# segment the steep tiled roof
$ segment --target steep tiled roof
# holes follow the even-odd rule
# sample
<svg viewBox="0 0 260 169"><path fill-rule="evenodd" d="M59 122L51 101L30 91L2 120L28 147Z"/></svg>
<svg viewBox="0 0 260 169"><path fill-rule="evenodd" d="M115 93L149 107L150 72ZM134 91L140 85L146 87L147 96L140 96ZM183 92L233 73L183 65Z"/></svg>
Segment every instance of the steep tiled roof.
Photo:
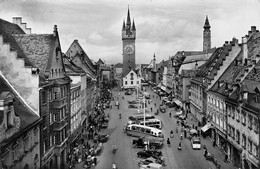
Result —
<svg viewBox="0 0 260 169"><path fill-rule="evenodd" d="M14 39L15 38L17 42L23 50L32 64L36 67L43 71L45 70L47 66L49 61L49 57L53 50L55 39L56 38L52 35L54 34L22 34L18 35L14 35Z"/></svg>
<svg viewBox="0 0 260 169"><path fill-rule="evenodd" d="M17 133L7 140L4 142L7 143L14 138L19 135L23 134L25 128L39 120L40 120L40 117L31 110L25 103L22 98L21 99L15 90L14 90L0 72L0 94L3 92L12 92L10 93L14 94L14 109L15 115L19 117L20 119L20 129Z"/></svg>
<svg viewBox="0 0 260 169"><path fill-rule="evenodd" d="M212 89L217 92L222 94L228 96L228 89L232 94L228 97L230 98L238 101L239 97L239 90L244 91L253 92L256 87L259 84L260 80L258 69L260 65L260 61L258 61L255 66L253 63L247 63L247 65L242 64L243 52L244 51L241 51L236 58L230 65L220 78L218 84L214 85ZM260 48L259 49L260 39L260 32L256 32L251 34L250 35L247 42L248 50L248 60L250 60L255 57L258 53ZM232 86L237 86L237 89L232 91ZM250 71L248 71L249 67L255 67Z"/></svg>
<svg viewBox="0 0 260 169"><path fill-rule="evenodd" d="M181 76L184 77L194 77L196 73L196 70L182 70L181 72Z"/></svg>
<svg viewBox="0 0 260 169"><path fill-rule="evenodd" d="M17 53L17 57L19 58L23 58L25 62L25 66L32 66L32 65L29 60L23 52L22 50L17 43L13 37L12 34L25 34L23 30L17 25L4 20L0 19L0 34L1 36L2 34L4 43L9 43L10 45L10 50L12 51L16 51Z"/></svg>
<svg viewBox="0 0 260 169"><path fill-rule="evenodd" d="M85 73L84 70L77 66L72 62L67 59L69 58L65 58L64 57L63 62L64 60L65 70L68 75L77 74Z"/></svg>

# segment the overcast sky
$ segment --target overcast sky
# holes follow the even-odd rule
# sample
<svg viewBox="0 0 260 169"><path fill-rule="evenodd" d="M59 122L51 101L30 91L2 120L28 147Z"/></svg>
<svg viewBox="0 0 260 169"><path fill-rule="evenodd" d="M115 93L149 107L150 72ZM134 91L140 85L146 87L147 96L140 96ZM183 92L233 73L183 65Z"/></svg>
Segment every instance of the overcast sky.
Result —
<svg viewBox="0 0 260 169"><path fill-rule="evenodd" d="M242 36L246 35L251 26L256 26L258 30L260 26L260 0L0 0L0 17L5 20L12 22L12 17L17 16L21 16L28 27L32 28L32 33L52 33L55 23L58 27L62 50L65 53L74 39L77 39L88 55L93 61L97 61L100 57L106 63L115 63L122 62L122 45L121 32L123 20L127 18L127 9L129 4L130 10L131 20L134 18L137 31L136 48L136 63L149 63L155 53L157 61L166 60L178 51L187 50L194 50L198 51L202 50L202 32L206 14L208 14L209 20L211 27L212 43L212 47L220 47L225 41L229 41L234 37L238 38L240 43Z"/></svg>

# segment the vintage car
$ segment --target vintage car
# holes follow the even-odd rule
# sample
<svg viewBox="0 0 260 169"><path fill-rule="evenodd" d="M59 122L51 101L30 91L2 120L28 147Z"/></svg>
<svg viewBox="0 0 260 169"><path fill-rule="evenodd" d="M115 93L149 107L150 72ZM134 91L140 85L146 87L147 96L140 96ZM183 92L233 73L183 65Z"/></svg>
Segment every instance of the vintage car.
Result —
<svg viewBox="0 0 260 169"><path fill-rule="evenodd" d="M131 100L133 101L128 101L129 104L138 104L139 102L135 100Z"/></svg>
<svg viewBox="0 0 260 169"><path fill-rule="evenodd" d="M137 109L139 107L133 104L131 104L127 107L130 108Z"/></svg>
<svg viewBox="0 0 260 169"><path fill-rule="evenodd" d="M144 138L140 138L132 141L132 146L135 148L144 148L148 143L149 145L148 149L150 150L154 150L159 149L163 147L163 142L154 140L145 140Z"/></svg>
<svg viewBox="0 0 260 169"><path fill-rule="evenodd" d="M191 140L191 145L193 149L201 149L201 142L199 138L195 137L194 136Z"/></svg>
<svg viewBox="0 0 260 169"><path fill-rule="evenodd" d="M164 106L160 106L159 110L163 113L167 112L166 111L166 108Z"/></svg>
<svg viewBox="0 0 260 169"><path fill-rule="evenodd" d="M156 158L156 159L161 157L162 156L162 152L161 151L157 151L153 150L155 151L148 150L146 151L141 151L137 152L137 157L142 158L147 158L151 157Z"/></svg>

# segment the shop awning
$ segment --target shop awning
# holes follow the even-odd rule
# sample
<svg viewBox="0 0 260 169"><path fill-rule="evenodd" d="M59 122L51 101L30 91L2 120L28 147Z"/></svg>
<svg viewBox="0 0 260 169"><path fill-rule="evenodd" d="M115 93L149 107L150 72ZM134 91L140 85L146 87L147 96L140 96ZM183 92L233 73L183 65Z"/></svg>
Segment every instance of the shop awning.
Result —
<svg viewBox="0 0 260 169"><path fill-rule="evenodd" d="M206 131L213 127L211 123L207 123L206 125L201 128L202 133L203 132L207 132Z"/></svg>
<svg viewBox="0 0 260 169"><path fill-rule="evenodd" d="M174 101L178 106L182 107L182 102L177 99Z"/></svg>

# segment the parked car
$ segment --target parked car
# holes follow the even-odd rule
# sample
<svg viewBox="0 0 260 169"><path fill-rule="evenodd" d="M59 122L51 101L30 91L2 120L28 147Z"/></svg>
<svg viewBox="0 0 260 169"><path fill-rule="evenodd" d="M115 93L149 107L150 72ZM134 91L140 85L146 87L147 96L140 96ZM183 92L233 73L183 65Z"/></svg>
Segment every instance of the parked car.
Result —
<svg viewBox="0 0 260 169"><path fill-rule="evenodd" d="M201 149L201 142L199 138L195 137L194 136L191 140L191 145L193 149Z"/></svg>
<svg viewBox="0 0 260 169"><path fill-rule="evenodd" d="M137 109L138 107L138 106L131 104L127 107L130 108L132 108Z"/></svg>
<svg viewBox="0 0 260 169"><path fill-rule="evenodd" d="M141 167L144 165L148 165L152 163L160 164L164 166L165 166L165 160L163 159L156 159L152 157L150 157L143 160L141 160L138 162L138 166Z"/></svg>
<svg viewBox="0 0 260 169"><path fill-rule="evenodd" d="M153 150L151 151L158 149L159 149L163 147L163 142L158 141L154 140L146 140L143 138L144 139L140 138L139 139L133 140L132 143L133 147L136 148L144 148L148 143L149 141L149 145L148 149Z"/></svg>
<svg viewBox="0 0 260 169"><path fill-rule="evenodd" d="M128 101L129 104L138 104L139 102L135 100L131 100L133 101Z"/></svg>
<svg viewBox="0 0 260 169"><path fill-rule="evenodd" d="M127 90L125 93L125 95L132 95L133 92L131 90Z"/></svg>
<svg viewBox="0 0 260 169"><path fill-rule="evenodd" d="M184 115L180 115L177 117L181 120L186 120L186 116Z"/></svg>
<svg viewBox="0 0 260 169"><path fill-rule="evenodd" d="M164 106L160 106L159 110L163 113L167 112L166 111L166 108Z"/></svg>
<svg viewBox="0 0 260 169"><path fill-rule="evenodd" d="M146 165L141 165L140 169L163 169L163 166L160 164L155 163L151 163Z"/></svg>
<svg viewBox="0 0 260 169"><path fill-rule="evenodd" d="M149 151L141 151L137 152L137 157L144 158L153 157L154 158L158 158L162 156L162 152L160 151L155 151L157 150L153 151L147 150Z"/></svg>
<svg viewBox="0 0 260 169"><path fill-rule="evenodd" d="M108 122L105 122L101 124L101 128L107 128L108 126Z"/></svg>

